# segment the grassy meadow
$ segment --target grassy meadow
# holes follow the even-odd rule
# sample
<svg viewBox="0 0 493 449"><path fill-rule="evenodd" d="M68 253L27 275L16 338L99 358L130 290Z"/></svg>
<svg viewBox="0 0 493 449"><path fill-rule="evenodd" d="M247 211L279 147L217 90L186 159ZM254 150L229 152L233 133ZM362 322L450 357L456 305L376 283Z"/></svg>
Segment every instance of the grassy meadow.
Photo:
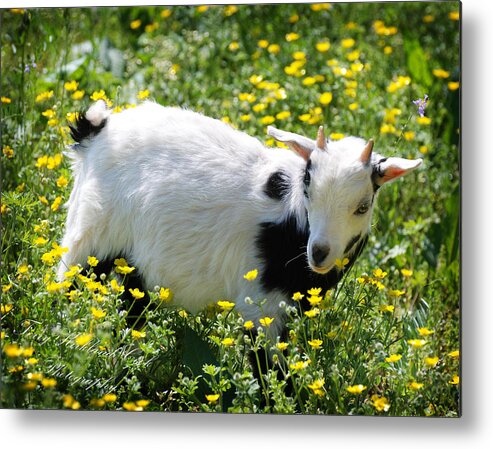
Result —
<svg viewBox="0 0 493 449"><path fill-rule="evenodd" d="M459 48L459 2L391 2L378 4L364 3L93 8L1 10L1 89L2 259L0 408L218 412L457 417L460 413L460 319ZM275 344L274 368L256 380L247 356L250 350L260 356L270 318L265 316L257 340L252 339L252 323L243 320L225 297L195 316L173 305L172 285L150 292L152 303L167 306L143 310L144 327L128 326L120 281L112 275L100 279L71 266L63 283L54 278L54 270L65 249L59 246L72 180L65 149L71 142L68 126L78 112L103 97L117 113L147 100L193 109L223 120L283 152L287 150L266 135L267 124L314 138L322 123L331 139L352 135L375 139L375 150L382 154L424 159L423 168L381 189L374 217L372 234L364 253L335 290L300 292L311 300L312 308L304 313L296 306L287 306L289 338ZM429 100L422 118L414 101L427 95ZM142 293L133 291L136 302Z"/></svg>

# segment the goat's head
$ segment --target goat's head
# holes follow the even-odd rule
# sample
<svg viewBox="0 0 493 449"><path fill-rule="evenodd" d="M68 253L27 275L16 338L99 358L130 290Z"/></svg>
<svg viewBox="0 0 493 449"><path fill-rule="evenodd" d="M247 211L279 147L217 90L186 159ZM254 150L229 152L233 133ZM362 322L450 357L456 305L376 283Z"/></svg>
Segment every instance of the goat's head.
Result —
<svg viewBox="0 0 493 449"><path fill-rule="evenodd" d="M307 255L309 265L312 270L320 274L325 274L334 268L337 259L343 261L353 255L358 245L369 233L376 191L384 184L408 173L421 165L422 159L412 160L395 157L385 158L373 152L373 140L368 141L355 137L349 137L336 141L326 141L321 126L316 140L269 127L267 132L277 140L285 143L306 161L305 170L300 175L300 182L304 182L304 200L308 218L310 234L308 242Z"/></svg>

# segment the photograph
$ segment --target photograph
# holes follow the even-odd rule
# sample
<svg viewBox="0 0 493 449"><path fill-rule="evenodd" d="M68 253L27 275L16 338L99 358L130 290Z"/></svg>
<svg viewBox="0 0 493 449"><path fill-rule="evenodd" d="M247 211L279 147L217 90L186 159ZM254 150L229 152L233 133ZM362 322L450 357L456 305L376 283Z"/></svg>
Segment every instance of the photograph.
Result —
<svg viewBox="0 0 493 449"><path fill-rule="evenodd" d="M462 336L461 257L461 44L462 4L457 1L396 1L388 2L278 3L152 5L0 7L1 69L0 84L1 210L0 409L82 412L132 412L460 418L462 414L461 353Z"/></svg>

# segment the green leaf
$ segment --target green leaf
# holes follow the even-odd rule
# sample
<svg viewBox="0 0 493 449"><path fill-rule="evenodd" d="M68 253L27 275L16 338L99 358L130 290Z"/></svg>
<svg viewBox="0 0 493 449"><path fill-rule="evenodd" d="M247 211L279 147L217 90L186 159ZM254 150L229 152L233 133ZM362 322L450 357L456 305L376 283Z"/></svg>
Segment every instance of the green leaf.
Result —
<svg viewBox="0 0 493 449"><path fill-rule="evenodd" d="M408 69L411 76L414 81L428 88L431 86L433 81L428 64L426 55L418 40L409 40L405 39L404 46L406 54L406 60Z"/></svg>

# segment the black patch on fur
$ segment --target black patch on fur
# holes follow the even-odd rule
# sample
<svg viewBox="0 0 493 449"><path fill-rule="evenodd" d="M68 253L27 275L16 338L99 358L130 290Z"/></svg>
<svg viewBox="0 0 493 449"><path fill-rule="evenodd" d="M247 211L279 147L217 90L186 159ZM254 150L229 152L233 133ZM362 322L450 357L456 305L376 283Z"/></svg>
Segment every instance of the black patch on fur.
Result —
<svg viewBox="0 0 493 449"><path fill-rule="evenodd" d="M311 159L308 159L305 169L304 177L303 178L304 194L307 198L308 196L308 188L311 182L311 175L310 171L312 163Z"/></svg>
<svg viewBox="0 0 493 449"><path fill-rule="evenodd" d="M372 172L371 179L373 184L374 194L381 186L377 184L377 180L378 178L382 178L384 175L384 173L380 164L386 161L389 158L383 158L377 161L373 166L373 170Z"/></svg>
<svg viewBox="0 0 493 449"><path fill-rule="evenodd" d="M275 172L270 175L264 188L264 193L269 197L276 200L282 200L289 193L290 187L290 178L286 173L281 170Z"/></svg>
<svg viewBox="0 0 493 449"><path fill-rule="evenodd" d="M361 238L361 234L354 236L349 242L344 251L344 254L347 255L351 249L359 240Z"/></svg>
<svg viewBox="0 0 493 449"><path fill-rule="evenodd" d="M262 223L256 241L259 255L264 262L264 268L260 280L264 289L268 292L276 289L282 291L290 298L296 292L306 293L312 287L320 287L324 291L335 287L342 277L345 271L349 269L358 257L367 241L367 236L360 240L344 270L333 269L324 275L313 272L308 265L306 253L309 235L308 225L304 230L298 230L295 216L291 216L282 223ZM310 308L309 302L301 302L302 306L305 310Z"/></svg>
<svg viewBox="0 0 493 449"><path fill-rule="evenodd" d="M125 289L120 297L127 311L127 315L126 319L128 326L136 328L142 328L145 324L145 310L151 308L149 295L143 285L142 277L137 268L133 272L124 276L117 274L119 280ZM120 258L125 256L117 256L113 257L109 257L99 262L97 266L93 268L93 272L100 278L102 274L109 275L116 267L114 263L115 259ZM129 291L130 288L133 289L137 288L141 291L145 293L144 297L136 300ZM87 275L87 266L82 274Z"/></svg>
<svg viewBox="0 0 493 449"><path fill-rule="evenodd" d="M95 136L103 129L106 124L106 119L103 120L100 125L96 126L91 123L86 117L85 112L76 114L75 124L69 125L70 131L71 136L74 141L81 143L84 139Z"/></svg>

